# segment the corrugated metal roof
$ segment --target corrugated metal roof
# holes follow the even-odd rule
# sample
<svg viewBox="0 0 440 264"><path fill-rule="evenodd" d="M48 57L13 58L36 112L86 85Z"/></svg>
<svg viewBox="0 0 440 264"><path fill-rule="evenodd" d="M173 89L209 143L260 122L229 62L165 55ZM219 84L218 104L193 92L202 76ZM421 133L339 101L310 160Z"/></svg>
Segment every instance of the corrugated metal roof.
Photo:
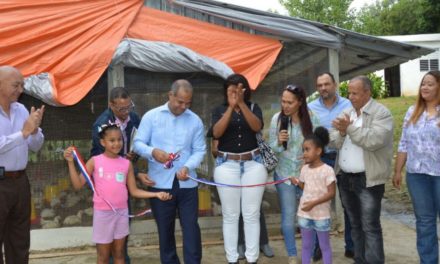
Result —
<svg viewBox="0 0 440 264"><path fill-rule="evenodd" d="M219 25L254 34L262 35L277 39L284 42L295 42L304 43L318 47L323 47L335 49L339 51L340 80L345 80L357 75L363 74L396 65L433 52L433 50L426 48L363 34L316 22L281 15L210 0L147 0L144 4L150 7ZM298 58L297 55L291 58Z"/></svg>

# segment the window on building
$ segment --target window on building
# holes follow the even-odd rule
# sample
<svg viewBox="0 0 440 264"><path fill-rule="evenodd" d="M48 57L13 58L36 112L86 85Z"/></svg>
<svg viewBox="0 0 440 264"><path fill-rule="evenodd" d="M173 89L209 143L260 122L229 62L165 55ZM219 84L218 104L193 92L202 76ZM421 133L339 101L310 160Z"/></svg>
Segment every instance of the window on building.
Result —
<svg viewBox="0 0 440 264"><path fill-rule="evenodd" d="M424 60L420 60L420 71L426 71L439 70L439 60L437 59L426 59Z"/></svg>
<svg viewBox="0 0 440 264"><path fill-rule="evenodd" d="M437 59L433 59L431 60L430 61L430 70L438 70L439 68L439 60Z"/></svg>
<svg viewBox="0 0 440 264"><path fill-rule="evenodd" d="M429 71L429 60L420 60L420 71Z"/></svg>

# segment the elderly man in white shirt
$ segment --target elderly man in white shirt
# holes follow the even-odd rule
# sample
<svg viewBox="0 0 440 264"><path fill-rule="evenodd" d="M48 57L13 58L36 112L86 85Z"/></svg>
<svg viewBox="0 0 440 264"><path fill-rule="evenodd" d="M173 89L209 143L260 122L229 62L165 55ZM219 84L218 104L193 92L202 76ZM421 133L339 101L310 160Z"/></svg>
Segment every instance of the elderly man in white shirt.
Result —
<svg viewBox="0 0 440 264"><path fill-rule="evenodd" d="M352 235L355 251L355 263L379 264L385 262L382 231L380 221L381 202L385 188L385 183L391 175L391 163L393 155L393 117L388 109L371 98L372 83L366 76L359 76L350 80L348 89L349 97L353 107L343 112L332 124L334 128L331 132L331 139L330 146L338 148L339 152L336 162L336 172L340 175L338 184L342 202L348 214L352 228Z"/></svg>
<svg viewBox="0 0 440 264"><path fill-rule="evenodd" d="M22 74L15 68L10 66L0 66L0 264L3 264L3 247L6 263L9 264L19 264L28 263L30 242L30 219L31 207L30 203L31 197L29 182L25 171L28 160L28 150L37 151L40 149L44 141L44 137L40 128L39 129L44 113L44 106L38 109L32 107L30 114L23 104L16 102L23 91L24 82Z"/></svg>

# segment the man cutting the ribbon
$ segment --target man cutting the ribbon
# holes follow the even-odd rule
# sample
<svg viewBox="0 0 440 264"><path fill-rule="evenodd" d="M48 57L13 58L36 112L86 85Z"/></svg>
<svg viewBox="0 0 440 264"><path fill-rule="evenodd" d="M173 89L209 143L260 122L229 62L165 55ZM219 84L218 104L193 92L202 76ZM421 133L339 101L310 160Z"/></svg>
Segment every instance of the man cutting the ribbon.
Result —
<svg viewBox="0 0 440 264"><path fill-rule="evenodd" d="M148 174L156 184L148 189L154 192L165 191L170 193L173 197L170 201L149 200L157 226L159 237L161 264L180 264L176 251L175 236L175 219L178 212L183 235L183 256L185 264L197 264L201 263L202 254L200 229L198 223L198 193L197 182L189 180L189 176L197 178L195 170L200 164L206 152L206 147L204 135L204 129L201 119L189 109L192 101L193 89L190 83L186 80L177 80L172 85L168 95L169 100L163 105L148 111L142 118L137 134L134 139L134 151L149 161ZM178 157L174 156L178 152Z"/></svg>

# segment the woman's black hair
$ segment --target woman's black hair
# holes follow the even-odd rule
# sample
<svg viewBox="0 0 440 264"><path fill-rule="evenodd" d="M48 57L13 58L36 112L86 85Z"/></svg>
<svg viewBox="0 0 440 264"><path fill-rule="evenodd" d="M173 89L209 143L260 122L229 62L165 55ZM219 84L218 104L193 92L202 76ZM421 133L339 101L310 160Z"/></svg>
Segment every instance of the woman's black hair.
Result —
<svg viewBox="0 0 440 264"><path fill-rule="evenodd" d="M330 139L329 137L329 133L327 129L321 126L319 126L314 130L313 134L308 135L310 136L305 137L304 141L308 141L308 140L312 141L315 146L322 149L322 151L321 155L324 155L326 145L328 144Z"/></svg>
<svg viewBox="0 0 440 264"><path fill-rule="evenodd" d="M105 136L107 131L112 130L120 130L119 126L117 124L113 123L108 123L110 124L102 124L102 125L98 127L98 135L100 139L103 139Z"/></svg>
<svg viewBox="0 0 440 264"><path fill-rule="evenodd" d="M233 74L229 76L228 76L224 82L223 86L224 90L224 98L225 104L228 104L227 90L230 85L237 85L240 83L242 84L244 89L245 89L244 94L244 102L247 103L250 101L251 90L248 81L245 76L244 76L240 74Z"/></svg>
<svg viewBox="0 0 440 264"><path fill-rule="evenodd" d="M310 118L309 111L306 100L307 98L305 91L301 86L295 85L287 85L285 89L282 92L287 91L293 94L301 103L300 107L298 111L298 116L299 116L302 133L304 138L312 134L313 132L313 126ZM279 125L282 119L287 117L284 113L282 109L281 112L278 118L278 123Z"/></svg>

